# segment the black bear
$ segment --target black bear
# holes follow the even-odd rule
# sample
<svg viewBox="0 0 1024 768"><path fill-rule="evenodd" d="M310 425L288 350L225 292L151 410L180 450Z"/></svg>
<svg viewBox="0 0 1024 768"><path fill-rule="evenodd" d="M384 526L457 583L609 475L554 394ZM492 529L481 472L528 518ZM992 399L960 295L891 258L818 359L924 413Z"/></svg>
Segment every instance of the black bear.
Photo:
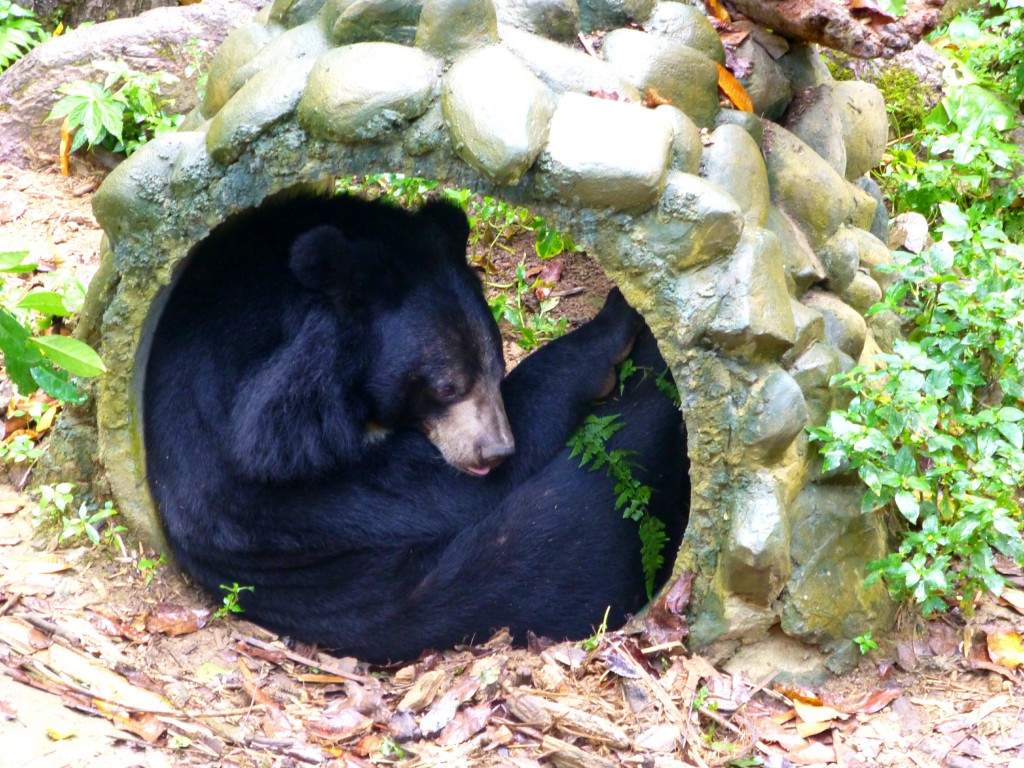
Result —
<svg viewBox="0 0 1024 768"><path fill-rule="evenodd" d="M637 364L662 371L665 366L644 323L615 290L595 319L534 353L505 378L500 337L476 275L464 258L469 226L461 210L440 201L413 212L350 197L300 197L270 202L221 224L190 255L153 332L144 382L144 426L148 479L178 564L211 594L235 582L255 589L240 595L246 616L282 633L372 661L406 659L508 627L519 642L528 631L559 638L587 636L610 607L609 622L620 623L647 599L636 524L615 509L614 481L603 472L591 472L570 456L565 443L589 413L619 413L625 425L608 444L633 451L639 480L654 489L649 509L667 524L669 561L685 524L689 493L685 435L679 410L649 376L633 376L619 396L614 369L633 349Z"/></svg>

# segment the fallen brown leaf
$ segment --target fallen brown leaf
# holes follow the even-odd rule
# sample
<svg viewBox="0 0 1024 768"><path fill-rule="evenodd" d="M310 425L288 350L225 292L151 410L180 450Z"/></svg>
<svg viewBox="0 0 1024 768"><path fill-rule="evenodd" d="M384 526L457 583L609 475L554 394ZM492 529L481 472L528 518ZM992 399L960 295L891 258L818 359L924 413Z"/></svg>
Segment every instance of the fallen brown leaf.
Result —
<svg viewBox="0 0 1024 768"><path fill-rule="evenodd" d="M823 703L821 699L817 694L810 690L799 686L791 685L775 684L774 690L792 701L797 701L814 706L821 706Z"/></svg>
<svg viewBox="0 0 1024 768"><path fill-rule="evenodd" d="M213 612L211 609L186 606L169 603L158 603L145 617L145 628L150 632L164 634L172 637L193 633L206 626Z"/></svg>
<svg viewBox="0 0 1024 768"><path fill-rule="evenodd" d="M344 741L367 732L373 727L373 720L363 715L354 709L345 709L329 717L306 723L306 733L312 739L328 743Z"/></svg>
<svg viewBox="0 0 1024 768"><path fill-rule="evenodd" d="M408 691L399 704L398 708L416 713L421 711L431 704L439 693L444 682L445 676L444 671L434 670L422 674L416 681L412 688Z"/></svg>
<svg viewBox="0 0 1024 768"><path fill-rule="evenodd" d="M1014 631L994 630L987 633L987 646L990 657L993 663L1011 669L1015 669L1024 663L1024 644L1020 633Z"/></svg>

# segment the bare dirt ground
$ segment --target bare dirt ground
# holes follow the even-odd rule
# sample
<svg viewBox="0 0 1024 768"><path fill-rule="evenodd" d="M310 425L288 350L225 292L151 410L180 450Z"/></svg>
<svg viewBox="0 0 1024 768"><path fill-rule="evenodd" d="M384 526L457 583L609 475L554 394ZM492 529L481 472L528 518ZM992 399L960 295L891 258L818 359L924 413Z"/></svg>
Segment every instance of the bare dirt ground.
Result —
<svg viewBox="0 0 1024 768"><path fill-rule="evenodd" d="M607 632L582 645L533 642L528 650L511 649L501 635L479 646L428 654L412 664L381 669L291 644L242 619L211 617L214 606L168 567L159 567L148 584L139 563L158 556L124 540L101 546L56 546L57 532L32 526L35 500L7 485L0 494L0 768L216 766L517 766L680 768L687 766L927 766L1024 768L1024 705L1021 676L1024 592L1009 590L1003 600L983 597L969 619L955 613L927 623L908 618L851 674L811 689L785 683L801 659L774 656L757 680L722 671L681 649L685 584L679 584L634 634ZM72 266L85 282L95 269L99 235L88 202L98 178L85 174L66 179L47 167L34 171L0 167L0 251L28 248L45 270ZM593 263L571 253L553 290L562 296L559 310L577 323L596 311L609 285ZM491 282L504 283L529 248L514 242L512 252L496 251ZM1010 564L1001 566L1015 586L1024 589L1024 573ZM519 355L507 333L509 356Z"/></svg>

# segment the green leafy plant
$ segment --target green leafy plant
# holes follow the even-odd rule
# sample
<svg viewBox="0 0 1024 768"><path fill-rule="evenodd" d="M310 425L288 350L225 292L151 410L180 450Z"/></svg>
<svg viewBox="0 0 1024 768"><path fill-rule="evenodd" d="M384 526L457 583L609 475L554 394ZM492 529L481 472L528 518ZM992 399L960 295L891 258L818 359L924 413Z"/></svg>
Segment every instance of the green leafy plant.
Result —
<svg viewBox="0 0 1024 768"><path fill-rule="evenodd" d="M853 638L853 642L857 645L859 650L862 655L866 654L870 651L878 648L877 643L873 640L870 632L861 635Z"/></svg>
<svg viewBox="0 0 1024 768"><path fill-rule="evenodd" d="M73 152L82 147L100 146L113 152L130 155L146 142L173 129L180 123L182 116L172 116L165 111L174 101L160 98L160 86L175 82L179 79L167 72L145 73L131 69L123 60L113 61L94 61L92 67L107 74L102 84L85 80L76 80L60 86L57 91L64 95L55 104L47 119L66 119L74 135L69 152Z"/></svg>
<svg viewBox="0 0 1024 768"><path fill-rule="evenodd" d="M136 564L137 569L142 576L146 585L148 586L160 568L166 564L165 556L162 552L157 559L146 557L140 557Z"/></svg>
<svg viewBox="0 0 1024 768"><path fill-rule="evenodd" d="M877 356L878 367L857 367L833 381L852 392L853 399L845 411L831 413L826 426L809 429L813 439L821 441L826 473L847 465L857 472L868 488L862 506L866 514L893 503L905 522L898 551L870 565L869 584L882 578L896 598L913 597L926 615L945 606L948 598L967 606L981 588L1000 594L1005 578L993 568L997 551L1020 562L1024 557L1018 492L1024 485L1024 372L1024 247L1010 242L998 223L979 206L964 212L951 203L942 203L941 241L920 255L904 254L897 266L899 277L873 311L892 310L907 320L910 330L907 340L897 342L891 354Z"/></svg>
<svg viewBox="0 0 1024 768"><path fill-rule="evenodd" d="M224 618L233 613L244 613L244 609L239 602L241 592L255 592L254 586L240 586L237 582L233 582L230 587L223 584L219 588L225 592L221 606L213 613L213 618Z"/></svg>
<svg viewBox="0 0 1024 768"><path fill-rule="evenodd" d="M105 366L97 353L85 343L71 337L59 335L34 335L7 306L0 306L0 349L4 356L4 364L8 377L22 394L28 394L39 388L61 401L75 403L83 402L85 398L70 377L96 377L105 371ZM52 292L33 292L26 295L17 305L19 310L33 310L44 314L65 316L71 313L66 300ZM35 265L24 263L29 251L0 252L0 273L20 273L33 270Z"/></svg>
<svg viewBox="0 0 1024 768"><path fill-rule="evenodd" d="M45 40L46 35L33 12L8 0L0 0L0 72L1 72L36 46Z"/></svg>
<svg viewBox="0 0 1024 768"><path fill-rule="evenodd" d="M111 501L107 501L99 508L93 507L84 502L79 505L76 514L62 516L62 529L59 536L59 542L77 539L84 535L94 545L99 545L102 539L108 544L112 544L117 536L127 530L124 526L116 525L100 525L104 521L118 514Z"/></svg>
<svg viewBox="0 0 1024 768"><path fill-rule="evenodd" d="M622 449L607 450L607 441L625 425L618 413L600 417L591 413L566 444L571 449L570 458L580 457L580 467L589 467L590 471L604 470L606 474L615 480L614 492L616 496L615 508L622 510L623 516L638 522L641 545L641 558L649 598L653 595L654 581L664 562L663 550L668 541L663 522L647 510L653 489L637 480L633 472L639 468L630 458L633 452Z"/></svg>
<svg viewBox="0 0 1024 768"><path fill-rule="evenodd" d="M551 297L539 301L537 309L534 311L527 302L527 296L542 284L539 278L531 282L526 275L525 264L521 263L516 267L515 282L506 284L488 284L501 291L490 298L488 302L495 320L507 322L516 332L516 343L526 351L530 351L555 338L565 334L567 323L565 318L554 318L550 313L558 303L558 299Z"/></svg>
<svg viewBox="0 0 1024 768"><path fill-rule="evenodd" d="M410 755L402 746L397 743L390 737L386 735L382 737L379 749L380 753L383 757L390 757L399 760L409 759Z"/></svg>
<svg viewBox="0 0 1024 768"><path fill-rule="evenodd" d="M35 492L39 497L36 509L33 513L33 527L40 527L59 522L74 500L74 484L67 482L63 482L53 485L40 485Z"/></svg>
<svg viewBox="0 0 1024 768"><path fill-rule="evenodd" d="M1015 203L1024 192L1024 183L1017 171L1024 160L1024 153L1006 134L1013 129L1024 82L1024 8L1019 4L988 0L989 15L969 14L953 19L937 47L946 59L944 96L936 108L926 116L923 125L893 147L878 180L891 198L896 212L916 211L935 221L939 203L950 202L965 210L979 206L1003 219L1003 228L1014 237L1024 228L1024 213Z"/></svg>
<svg viewBox="0 0 1024 768"><path fill-rule="evenodd" d="M185 78L196 77L195 86L198 99L202 101L205 95L209 74L208 52L200 39L189 39L183 47L184 58L188 61L184 69Z"/></svg>

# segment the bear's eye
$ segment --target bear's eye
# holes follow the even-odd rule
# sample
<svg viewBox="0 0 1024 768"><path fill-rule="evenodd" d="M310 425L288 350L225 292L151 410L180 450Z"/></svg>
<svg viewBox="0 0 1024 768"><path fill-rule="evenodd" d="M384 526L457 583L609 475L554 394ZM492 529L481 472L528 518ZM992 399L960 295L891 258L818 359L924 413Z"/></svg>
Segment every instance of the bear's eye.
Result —
<svg viewBox="0 0 1024 768"><path fill-rule="evenodd" d="M441 384L437 391L437 397L444 402L451 402L459 398L461 394L461 391L457 384L453 382L446 382Z"/></svg>

